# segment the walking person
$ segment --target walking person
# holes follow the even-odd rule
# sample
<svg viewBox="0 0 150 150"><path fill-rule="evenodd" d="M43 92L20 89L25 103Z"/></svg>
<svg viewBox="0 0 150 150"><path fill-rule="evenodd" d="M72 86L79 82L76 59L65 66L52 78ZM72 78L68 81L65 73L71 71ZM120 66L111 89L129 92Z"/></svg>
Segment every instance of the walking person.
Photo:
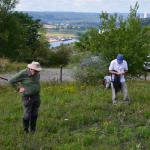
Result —
<svg viewBox="0 0 150 150"><path fill-rule="evenodd" d="M111 81L112 97L112 101L114 105L117 101L115 100L117 100L116 95L120 90L123 92L123 98L124 102L127 102L128 104L129 100L128 91L127 86L125 80L125 75L128 71L128 65L126 61L126 59L125 61L122 54L118 54L116 59L112 60L109 67L109 72L111 75Z"/></svg>
<svg viewBox="0 0 150 150"><path fill-rule="evenodd" d="M39 63L34 61L32 63L27 65L27 68L21 71L12 77L9 81L9 82L14 88L18 90L18 92L22 94L22 98L24 110L23 121L23 127L25 132L28 133L29 131L29 126L31 132L35 132L36 128L36 123L38 115L38 112L40 104L40 72L42 69Z"/></svg>

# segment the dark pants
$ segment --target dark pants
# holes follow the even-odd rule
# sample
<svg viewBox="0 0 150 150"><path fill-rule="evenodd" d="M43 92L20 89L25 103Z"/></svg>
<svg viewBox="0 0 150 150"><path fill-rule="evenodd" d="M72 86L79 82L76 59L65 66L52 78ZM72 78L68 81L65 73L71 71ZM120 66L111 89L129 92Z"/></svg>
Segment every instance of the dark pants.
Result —
<svg viewBox="0 0 150 150"><path fill-rule="evenodd" d="M35 132L36 126L36 122L38 115L38 111L40 104L40 98L39 94L34 94L36 95L28 96L24 96L22 97L24 109L23 123L24 129L25 132L29 132L28 129L30 124L30 130L33 132Z"/></svg>
<svg viewBox="0 0 150 150"><path fill-rule="evenodd" d="M121 83L121 90L123 93L123 99L125 102L129 102L129 99L127 86L125 82ZM111 81L112 95L112 101L114 105L116 102L116 98L117 92L115 88L113 83Z"/></svg>

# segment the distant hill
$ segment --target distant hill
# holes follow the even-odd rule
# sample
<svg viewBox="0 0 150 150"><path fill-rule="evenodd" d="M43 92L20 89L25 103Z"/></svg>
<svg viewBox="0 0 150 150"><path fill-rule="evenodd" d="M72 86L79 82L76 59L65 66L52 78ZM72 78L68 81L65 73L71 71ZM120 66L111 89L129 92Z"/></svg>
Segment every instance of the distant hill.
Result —
<svg viewBox="0 0 150 150"><path fill-rule="evenodd" d="M42 22L47 23L70 23L85 22L99 22L99 13L86 13L70 12L26 12L34 18L36 19L40 19Z"/></svg>
<svg viewBox="0 0 150 150"><path fill-rule="evenodd" d="M74 24L83 24L87 23L90 26L96 26L100 23L100 19L99 17L100 13L89 13L73 12L37 12L36 12L29 11L24 13L28 13L31 16L36 19L40 19L42 23L55 23ZM142 13L137 14L140 16L143 25L150 25L150 18L143 18L144 16L144 14ZM117 13L121 16L126 19L128 15L128 13ZM148 17L150 17L150 14L148 14Z"/></svg>

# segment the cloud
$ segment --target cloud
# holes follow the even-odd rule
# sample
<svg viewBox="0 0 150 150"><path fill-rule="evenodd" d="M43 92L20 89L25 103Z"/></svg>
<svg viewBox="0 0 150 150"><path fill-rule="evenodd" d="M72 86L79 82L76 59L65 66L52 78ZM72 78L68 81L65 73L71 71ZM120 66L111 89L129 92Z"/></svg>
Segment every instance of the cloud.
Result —
<svg viewBox="0 0 150 150"><path fill-rule="evenodd" d="M55 0L20 0L19 3L16 8L17 10L21 10L40 11L71 11L90 12L99 12L103 11L112 12L129 12L131 4L133 7L134 5L137 1L138 1L140 8L139 6L139 11L142 12L149 12L150 4L150 0Z"/></svg>

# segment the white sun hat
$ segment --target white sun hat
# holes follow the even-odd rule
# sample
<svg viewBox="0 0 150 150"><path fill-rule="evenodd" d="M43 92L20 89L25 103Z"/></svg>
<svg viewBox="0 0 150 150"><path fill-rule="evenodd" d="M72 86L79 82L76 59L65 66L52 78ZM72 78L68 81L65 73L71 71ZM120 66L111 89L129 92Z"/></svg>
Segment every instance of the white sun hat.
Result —
<svg viewBox="0 0 150 150"><path fill-rule="evenodd" d="M41 71L42 69L39 62L37 62L34 61L26 66L29 68L37 71Z"/></svg>

